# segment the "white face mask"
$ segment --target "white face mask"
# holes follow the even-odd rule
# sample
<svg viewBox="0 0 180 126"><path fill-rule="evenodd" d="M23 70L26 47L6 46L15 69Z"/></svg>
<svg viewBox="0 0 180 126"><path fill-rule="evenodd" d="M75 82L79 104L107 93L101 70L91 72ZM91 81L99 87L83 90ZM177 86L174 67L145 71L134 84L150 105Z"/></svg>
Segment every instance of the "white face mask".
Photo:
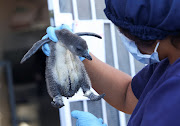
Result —
<svg viewBox="0 0 180 126"><path fill-rule="evenodd" d="M151 64L155 63L160 62L158 54L157 49L159 45L159 41L157 44L155 48L153 53L151 55L147 54L142 54L137 47L134 41L133 41L129 39L121 33L120 32L120 37L125 46L130 53L132 54L134 58L142 63L147 64Z"/></svg>

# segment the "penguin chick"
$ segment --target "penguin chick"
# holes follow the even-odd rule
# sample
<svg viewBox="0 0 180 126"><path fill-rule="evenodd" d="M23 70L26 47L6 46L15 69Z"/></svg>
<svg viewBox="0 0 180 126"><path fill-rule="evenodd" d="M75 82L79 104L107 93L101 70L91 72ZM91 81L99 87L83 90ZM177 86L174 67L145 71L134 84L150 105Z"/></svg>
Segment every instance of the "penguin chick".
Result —
<svg viewBox="0 0 180 126"><path fill-rule="evenodd" d="M45 72L47 88L49 94L53 100L51 103L54 107L60 108L64 106L63 99L62 101L62 96L66 97L68 98L73 96L79 89L81 87L84 93L84 96L88 97L91 100L99 100L105 96L105 94L99 95L98 96L93 93L90 89L91 83L90 79L85 69L84 64L80 61L79 56L84 57L89 60L92 60L92 58L88 53L88 47L85 40L78 36L81 36L86 35L101 38L99 35L92 33L78 33L74 34L66 29L61 29L63 30L59 30L55 31L57 37L59 41L55 43L48 39L37 41L33 46L25 55L22 59L21 62L22 63L24 62L34 54L43 44L48 43L51 51L50 55L46 59L46 70Z"/></svg>

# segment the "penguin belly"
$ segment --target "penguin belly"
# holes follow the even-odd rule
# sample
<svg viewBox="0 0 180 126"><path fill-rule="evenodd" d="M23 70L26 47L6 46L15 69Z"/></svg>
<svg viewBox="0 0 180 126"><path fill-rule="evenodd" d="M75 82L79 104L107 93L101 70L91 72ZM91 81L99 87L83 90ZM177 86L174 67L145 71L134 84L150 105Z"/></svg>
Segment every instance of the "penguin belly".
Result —
<svg viewBox="0 0 180 126"><path fill-rule="evenodd" d="M59 90L61 95L67 97L71 97L77 92L80 87L79 81L79 77L81 76L80 68L76 62L76 57L68 50L64 47L59 44L56 44L55 61L54 67L52 71L53 71L53 75L56 82L58 86L57 86Z"/></svg>

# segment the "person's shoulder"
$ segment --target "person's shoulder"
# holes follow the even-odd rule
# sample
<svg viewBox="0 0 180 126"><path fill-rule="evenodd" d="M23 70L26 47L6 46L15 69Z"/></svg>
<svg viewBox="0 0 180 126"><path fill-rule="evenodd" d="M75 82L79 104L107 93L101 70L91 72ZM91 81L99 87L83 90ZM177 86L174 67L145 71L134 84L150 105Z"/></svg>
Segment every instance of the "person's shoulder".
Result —
<svg viewBox="0 0 180 126"><path fill-rule="evenodd" d="M135 78L139 78L140 77L142 79L147 80L148 78L148 81L150 77L155 73L161 72L162 73L161 71L165 71L169 64L169 63L168 59L165 59L161 61L162 62L147 65L135 75Z"/></svg>
<svg viewBox="0 0 180 126"><path fill-rule="evenodd" d="M166 69L169 65L169 61L166 57L166 59L164 59L160 62L152 64L147 65L140 71L138 72L141 73L139 72L144 73L148 73L146 72L151 73L152 73L156 70L161 70L161 68L162 68Z"/></svg>
<svg viewBox="0 0 180 126"><path fill-rule="evenodd" d="M168 89L168 90L172 88L175 88L172 90L176 90L176 89L180 90L180 83L179 85L180 79L180 58L176 60L173 64L169 64L167 67L166 71L165 72L165 76L162 77L165 77L161 80L163 80L163 82L162 86L165 87L172 87ZM180 93L179 94L180 96Z"/></svg>
<svg viewBox="0 0 180 126"><path fill-rule="evenodd" d="M158 63L150 64L152 65L147 65L140 71L134 76L131 83L132 89L137 99L139 99L144 89L148 83L150 79L154 79L154 77L158 78L162 76L161 75L165 72L167 67L168 67L169 64L168 59L166 59Z"/></svg>
<svg viewBox="0 0 180 126"><path fill-rule="evenodd" d="M169 70L167 70L162 83L159 88L161 89L159 90L163 90L164 94L165 92L170 95L171 93L171 96L175 95L180 97L180 91L179 93L180 87L180 61L178 64L174 64L167 69Z"/></svg>

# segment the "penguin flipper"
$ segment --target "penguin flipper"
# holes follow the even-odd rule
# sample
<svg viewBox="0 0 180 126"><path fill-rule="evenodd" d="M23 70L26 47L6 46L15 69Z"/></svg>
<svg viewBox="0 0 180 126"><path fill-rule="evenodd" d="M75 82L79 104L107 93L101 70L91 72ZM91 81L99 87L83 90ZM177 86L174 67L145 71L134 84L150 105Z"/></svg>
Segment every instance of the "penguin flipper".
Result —
<svg viewBox="0 0 180 126"><path fill-rule="evenodd" d="M47 38L47 39L40 40L35 43L29 51L25 54L20 63L22 64L24 62L32 56L42 45L51 41L51 40Z"/></svg>
<svg viewBox="0 0 180 126"><path fill-rule="evenodd" d="M78 33L74 33L78 36L92 36L96 37L100 39L101 39L103 38L99 35L95 33L87 32L80 32Z"/></svg>

